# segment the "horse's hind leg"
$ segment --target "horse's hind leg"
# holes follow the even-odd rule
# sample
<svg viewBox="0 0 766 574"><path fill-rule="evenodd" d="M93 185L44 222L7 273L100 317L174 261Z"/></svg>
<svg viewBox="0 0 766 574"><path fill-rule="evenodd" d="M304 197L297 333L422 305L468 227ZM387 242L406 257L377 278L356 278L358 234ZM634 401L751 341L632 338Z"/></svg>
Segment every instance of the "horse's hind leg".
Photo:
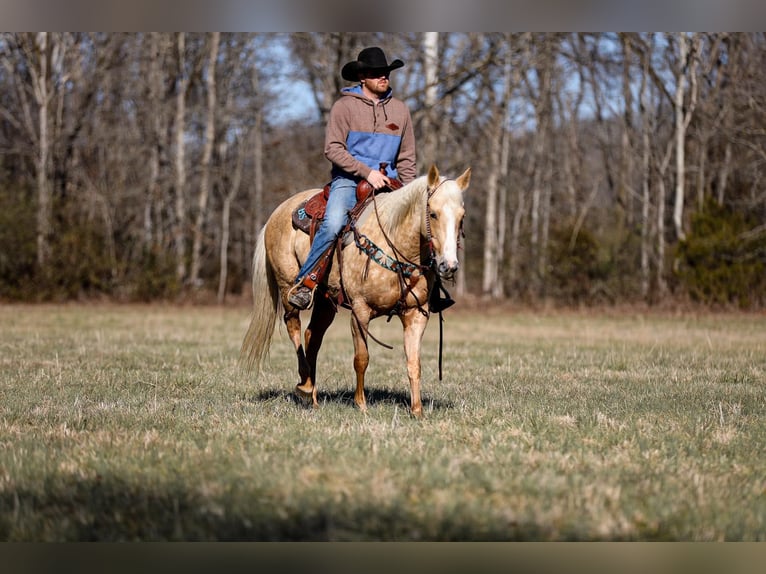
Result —
<svg viewBox="0 0 766 574"><path fill-rule="evenodd" d="M305 359L308 370L307 377L301 376L301 383L296 386L298 392L305 397L311 396L313 406L318 408L316 377L316 366L318 354L325 334L335 316L335 308L325 299L317 296L309 324L304 333L304 337L306 353Z"/></svg>
<svg viewBox="0 0 766 574"><path fill-rule="evenodd" d="M298 309L284 313L284 321L287 329L288 335L295 348L298 361L298 369L301 382L295 387L301 397L308 399L312 399L314 404L317 404L316 397L316 390L311 377L311 369L303 346L301 340L301 324L300 315Z"/></svg>

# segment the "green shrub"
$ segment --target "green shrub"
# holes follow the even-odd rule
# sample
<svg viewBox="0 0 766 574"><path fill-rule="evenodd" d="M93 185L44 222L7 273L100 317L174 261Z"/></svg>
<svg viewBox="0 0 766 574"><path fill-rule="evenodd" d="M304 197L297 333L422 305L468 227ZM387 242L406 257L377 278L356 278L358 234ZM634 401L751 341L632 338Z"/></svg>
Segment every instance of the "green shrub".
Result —
<svg viewBox="0 0 766 574"><path fill-rule="evenodd" d="M757 229L759 223L755 218L719 205L711 200L692 218L690 231L686 239L679 243L677 259L677 277L692 299L708 304L727 305L733 304L743 308L762 306L766 301L766 231Z"/></svg>
<svg viewBox="0 0 766 574"><path fill-rule="evenodd" d="M51 259L48 267L39 274L40 287L47 290L49 298L56 300L66 300L102 294L108 295L112 294L114 283L115 264L108 248L107 238L99 227L87 222L71 223L53 235L51 242Z"/></svg>
<svg viewBox="0 0 766 574"><path fill-rule="evenodd" d="M548 246L549 264L548 290L550 295L566 303L587 304L595 302L600 296L606 275L606 269L599 255L599 243L591 232L584 228L580 229L572 241L574 228L570 225L561 225L552 229Z"/></svg>
<svg viewBox="0 0 766 574"><path fill-rule="evenodd" d="M0 194L0 298L14 300L29 299L34 284L36 261L36 233L35 211L31 199L21 190L1 189Z"/></svg>
<svg viewBox="0 0 766 574"><path fill-rule="evenodd" d="M175 297L181 292L181 285L176 276L176 259L155 246L154 248L144 249L140 262L137 266L136 272L129 281L132 285L132 291L135 299L142 301L150 301L158 299L167 299Z"/></svg>

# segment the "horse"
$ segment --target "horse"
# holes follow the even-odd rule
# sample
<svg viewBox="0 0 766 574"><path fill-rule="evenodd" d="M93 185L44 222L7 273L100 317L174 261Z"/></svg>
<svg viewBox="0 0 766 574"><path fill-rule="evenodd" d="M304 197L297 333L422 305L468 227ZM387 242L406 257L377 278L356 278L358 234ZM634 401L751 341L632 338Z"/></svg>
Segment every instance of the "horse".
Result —
<svg viewBox="0 0 766 574"><path fill-rule="evenodd" d="M376 317L397 315L402 323L407 370L410 387L410 413L416 417L422 417L420 352L422 339L431 313L436 311L433 296L443 280L453 281L458 268L458 247L465 212L464 195L470 183L471 167L467 168L457 179L446 179L433 164L428 172L396 190L375 195L344 236L343 246L336 248L327 276L327 296L315 292L310 320L301 343L301 312L289 304L288 294L310 246L309 236L292 225L292 212L320 189L311 189L296 193L276 207L258 234L253 259L253 305L250 323L241 345L240 362L249 370L260 369L268 352L279 312L284 310L283 319L297 355L300 381L295 386L296 396L318 408L316 372L317 359L324 335L337 314L336 297L341 296L343 305L351 310L351 328L354 350L353 365L356 375L355 404L362 412L367 410L364 389L366 372L369 362L368 338L370 321Z"/></svg>

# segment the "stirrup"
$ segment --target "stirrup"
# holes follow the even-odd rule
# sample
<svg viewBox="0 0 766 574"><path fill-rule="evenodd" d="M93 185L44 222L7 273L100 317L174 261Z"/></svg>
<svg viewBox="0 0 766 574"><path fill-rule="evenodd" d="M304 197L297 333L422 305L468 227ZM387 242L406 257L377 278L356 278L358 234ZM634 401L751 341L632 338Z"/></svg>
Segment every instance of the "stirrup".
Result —
<svg viewBox="0 0 766 574"><path fill-rule="evenodd" d="M437 280L437 282L434 286L429 298L429 307L430 311L438 313L450 307L456 303L452 298L447 290L443 286L441 280Z"/></svg>
<svg viewBox="0 0 766 574"><path fill-rule="evenodd" d="M287 301L294 307L299 310L307 310L313 307L315 290L309 287L302 281L295 284L288 292ZM297 303L292 299L296 294L296 289L302 289L300 288L308 290L308 301L305 305L301 299L298 299Z"/></svg>

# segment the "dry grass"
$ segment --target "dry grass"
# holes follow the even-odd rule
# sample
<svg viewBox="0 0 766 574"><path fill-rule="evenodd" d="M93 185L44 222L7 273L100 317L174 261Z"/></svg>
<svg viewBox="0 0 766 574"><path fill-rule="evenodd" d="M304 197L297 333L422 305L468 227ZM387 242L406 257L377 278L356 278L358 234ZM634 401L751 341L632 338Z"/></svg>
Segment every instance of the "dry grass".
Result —
<svg viewBox="0 0 766 574"><path fill-rule="evenodd" d="M427 331L424 352L424 422L407 415L408 390L398 322L373 321L373 334L397 347L393 352L373 345L368 381L369 412L364 415L352 407L353 375L347 313L329 331L320 361L320 410L305 410L289 394L296 380L294 354L283 332L277 335L265 372L257 380L237 369L237 352L249 318L247 308L74 306L0 306L0 538L6 540L721 540L763 540L766 529L766 352L766 319L749 315L540 314L452 309L445 314L445 381L436 381L438 330L435 320Z"/></svg>

